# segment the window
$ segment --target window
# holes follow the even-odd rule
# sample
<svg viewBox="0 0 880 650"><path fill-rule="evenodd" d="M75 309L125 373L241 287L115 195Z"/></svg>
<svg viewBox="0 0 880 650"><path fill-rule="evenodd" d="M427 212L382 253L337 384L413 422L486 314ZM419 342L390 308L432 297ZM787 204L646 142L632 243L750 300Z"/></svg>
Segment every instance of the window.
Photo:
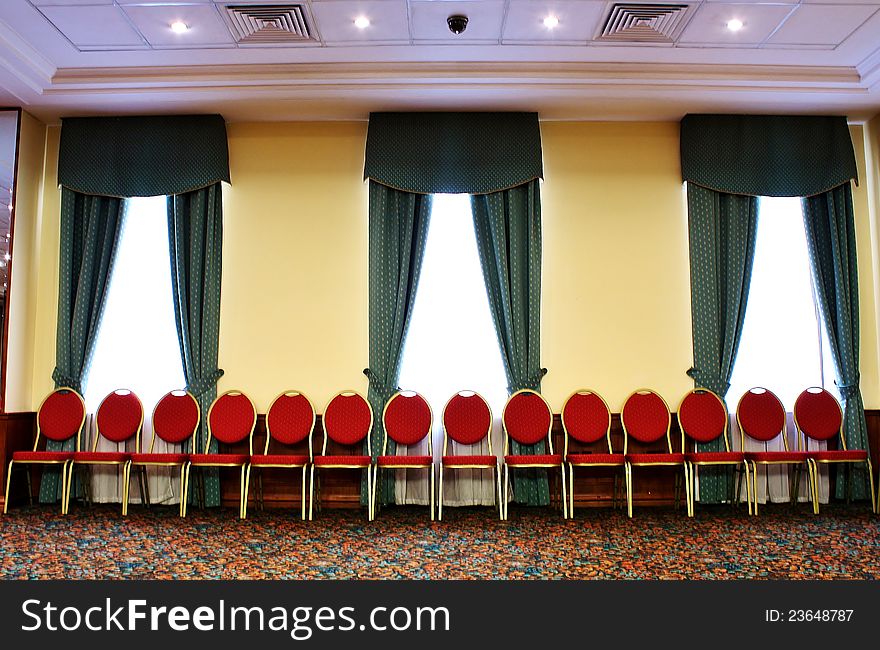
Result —
<svg viewBox="0 0 880 650"><path fill-rule="evenodd" d="M475 390L489 402L497 425L507 397L505 374L481 270L468 195L435 195L422 270L412 317L403 352L399 386L421 392L431 405L434 413L434 442L435 457L442 453L442 410L449 398L459 390ZM494 503L491 473L474 470L449 473L445 479L445 505ZM423 490L424 479L414 472L404 481L396 480L398 502L427 503L427 490ZM492 443L494 452L500 452L501 438L495 430Z"/></svg>
<svg viewBox="0 0 880 650"><path fill-rule="evenodd" d="M152 435L150 417L155 404L169 390L182 388L185 384L174 316L169 255L166 197L158 197L127 199L127 208L94 352L85 383L85 399L88 412L94 413L105 396L117 388L128 388L137 394L144 406L144 425L141 444L146 448ZM122 492L117 487L116 470L111 473L94 472L93 495L99 501L118 501ZM166 480L157 484L153 477L150 487L153 502L171 498L171 483ZM133 481L132 500L137 498L137 481ZM165 451L161 441L157 441L155 451Z"/></svg>
<svg viewBox="0 0 880 650"><path fill-rule="evenodd" d="M790 412L799 393L808 386L824 386L834 392L834 372L820 314L814 294L800 198L764 198L760 199L754 263L743 331L728 395L729 408L733 411L740 396L751 387L760 386L773 391Z"/></svg>

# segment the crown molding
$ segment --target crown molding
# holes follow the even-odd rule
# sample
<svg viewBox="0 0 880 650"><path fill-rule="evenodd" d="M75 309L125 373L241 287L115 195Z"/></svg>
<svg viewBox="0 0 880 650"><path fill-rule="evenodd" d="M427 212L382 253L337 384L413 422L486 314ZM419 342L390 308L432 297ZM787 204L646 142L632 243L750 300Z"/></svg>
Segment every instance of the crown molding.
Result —
<svg viewBox="0 0 880 650"><path fill-rule="evenodd" d="M98 68L58 69L52 77L45 94L90 93L112 91L143 92L161 89L167 92L213 91L240 88L256 91L269 89L297 91L305 87L321 86L326 89L373 88L436 85L451 87L491 86L574 87L597 84L634 89L684 87L798 91L816 89L824 91L857 92L864 89L859 71L855 67L829 66L712 65L701 64L687 65L620 63L511 63L479 62L457 63L414 63L378 63L260 64L256 65Z"/></svg>
<svg viewBox="0 0 880 650"><path fill-rule="evenodd" d="M7 71L33 92L39 94L51 84L51 80L56 71L56 67L4 22L0 20L0 51L4 55L0 59Z"/></svg>

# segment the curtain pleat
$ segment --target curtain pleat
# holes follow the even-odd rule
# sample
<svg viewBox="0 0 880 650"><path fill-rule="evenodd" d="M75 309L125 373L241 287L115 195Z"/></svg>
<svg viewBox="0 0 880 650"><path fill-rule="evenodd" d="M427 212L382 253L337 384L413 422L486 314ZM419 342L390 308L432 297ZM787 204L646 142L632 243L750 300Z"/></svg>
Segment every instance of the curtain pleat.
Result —
<svg viewBox="0 0 880 650"><path fill-rule="evenodd" d="M69 387L82 394L84 381L97 337L120 234L124 218L125 204L123 199L101 196L87 195L62 187L60 236L58 317L56 339L56 364L52 376L56 387ZM40 491L40 503L52 503L60 497L59 470L52 468L44 470ZM50 441L46 445L48 450L73 449L75 442L74 438L62 444Z"/></svg>
<svg viewBox="0 0 880 650"><path fill-rule="evenodd" d="M381 452L383 437L382 415L385 403L397 389L403 348L413 309L422 266L431 211L432 196L396 190L371 180L369 187L369 367L364 371L369 380L368 399L375 414L371 437L371 448L374 459ZM386 472L378 497L381 504L394 503L394 474ZM395 450L394 442L389 440L388 453L393 454ZM366 498L366 484L362 488L362 497Z"/></svg>
<svg viewBox="0 0 880 650"><path fill-rule="evenodd" d="M187 389L197 398L202 417L196 437L196 452L203 453L207 438L207 413L217 393L216 384L223 372L218 366L219 326L222 268L222 241L223 235L222 190L219 182L205 188L168 197L168 222L172 288L177 332ZM205 505L218 507L221 501L219 475L217 468L205 470ZM212 441L210 452L217 452L217 441Z"/></svg>
<svg viewBox="0 0 880 650"><path fill-rule="evenodd" d="M486 289L507 379L509 394L525 388L539 391L544 371L540 364L540 327L542 236L539 180L534 181L503 191L471 196L471 201L477 244ZM546 469L521 469L512 472L515 502L531 505L549 505L549 488ZM511 442L511 454L530 454L545 453L545 443L526 446Z"/></svg>
<svg viewBox="0 0 880 650"><path fill-rule="evenodd" d="M741 337L746 311L756 241L758 197L728 194L689 183L687 187L694 367L686 373L694 380L695 387L710 389L724 399L727 393ZM699 500L704 503L719 503L729 495L729 475L725 468L700 467ZM700 447L701 451L724 451L724 441L719 439Z"/></svg>
<svg viewBox="0 0 880 650"><path fill-rule="evenodd" d="M816 294L828 338L837 376L837 385L844 402L844 416L843 431L848 449L868 449L867 427L859 381L859 305L856 237L851 186L848 182L829 191L803 199L804 222ZM857 470L864 481L853 480L853 498L868 498L867 472L860 466ZM838 472L836 494L840 497L844 496L844 472Z"/></svg>

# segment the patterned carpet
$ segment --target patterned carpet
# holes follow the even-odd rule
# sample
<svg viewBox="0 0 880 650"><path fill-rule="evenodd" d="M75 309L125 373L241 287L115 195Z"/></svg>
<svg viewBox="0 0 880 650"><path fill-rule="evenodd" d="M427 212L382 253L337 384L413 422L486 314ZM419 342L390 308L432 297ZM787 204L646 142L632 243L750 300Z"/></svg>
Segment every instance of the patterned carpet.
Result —
<svg viewBox="0 0 880 650"><path fill-rule="evenodd" d="M233 510L192 511L185 521L177 518L175 508L133 509L124 521L114 506L74 507L66 518L47 508L21 508L0 519L0 579L85 578L195 579L248 578L569 579L573 578L698 579L758 578L765 579L880 578L880 517L869 515L867 509L834 505L817 517L804 510L794 514L787 506L765 507L757 519L724 507L702 507L692 521L672 509L638 508L634 520L606 509L580 509L572 522L547 509L511 509L509 522L498 522L490 509L446 509L444 522L427 522L425 508L388 508L369 524L355 511L325 510L312 522L302 522L285 511L253 512L245 523L237 520Z"/></svg>

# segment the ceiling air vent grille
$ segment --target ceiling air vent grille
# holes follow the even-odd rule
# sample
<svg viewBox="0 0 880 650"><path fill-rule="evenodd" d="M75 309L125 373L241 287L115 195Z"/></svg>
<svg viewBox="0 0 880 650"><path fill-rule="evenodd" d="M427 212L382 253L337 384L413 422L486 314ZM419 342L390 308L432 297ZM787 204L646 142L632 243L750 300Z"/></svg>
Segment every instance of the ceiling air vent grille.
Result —
<svg viewBox="0 0 880 650"><path fill-rule="evenodd" d="M687 4L650 4L616 3L611 9L597 40L617 42L642 42L669 43L674 42L683 29L691 7Z"/></svg>
<svg viewBox="0 0 880 650"><path fill-rule="evenodd" d="M290 43L314 40L307 18L306 10L302 4L284 4L270 5L229 5L225 7L227 17L237 42L243 44L267 44Z"/></svg>

